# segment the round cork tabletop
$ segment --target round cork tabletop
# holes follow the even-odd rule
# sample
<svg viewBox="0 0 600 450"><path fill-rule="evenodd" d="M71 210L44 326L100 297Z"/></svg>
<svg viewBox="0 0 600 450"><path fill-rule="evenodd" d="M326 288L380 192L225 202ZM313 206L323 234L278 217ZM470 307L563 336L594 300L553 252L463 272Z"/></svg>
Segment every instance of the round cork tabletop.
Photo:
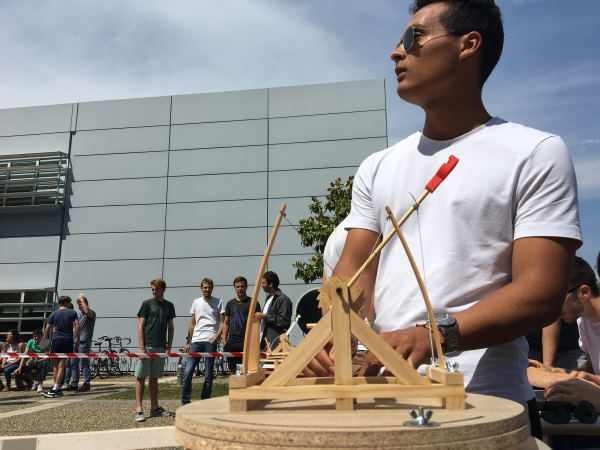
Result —
<svg viewBox="0 0 600 450"><path fill-rule="evenodd" d="M392 401L358 401L354 411L336 411L331 400L322 399L308 400L275 400L267 403L260 409L244 412L230 412L228 396L193 402L176 410L175 439L187 449L263 449L268 448L287 449L310 448L345 449L390 449L397 448L440 449L459 448L463 450L478 449L528 449L549 448L540 442L530 438L529 428L523 407L519 404L508 400L482 395L468 394L466 410L449 410L434 408L431 420L440 423L437 427L416 428L403 425L405 421L411 420L410 411L417 408L413 406L398 404Z"/></svg>

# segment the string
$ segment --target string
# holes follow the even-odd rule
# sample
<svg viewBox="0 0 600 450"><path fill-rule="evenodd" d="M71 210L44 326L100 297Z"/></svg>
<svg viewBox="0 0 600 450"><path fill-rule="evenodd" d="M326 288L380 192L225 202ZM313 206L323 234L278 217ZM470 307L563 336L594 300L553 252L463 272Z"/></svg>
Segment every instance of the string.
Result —
<svg viewBox="0 0 600 450"><path fill-rule="evenodd" d="M426 287L426 283L427 285L425 267L423 246L421 229L420 225L420 221L419 206L413 194L409 192L409 194L412 198L414 202L414 206L417 218L417 223L419 240L421 257L421 269L423 282ZM432 358L432 365L435 359L434 354L435 354L434 349L432 325L430 322L428 317L427 321L429 324L429 335L430 343Z"/></svg>

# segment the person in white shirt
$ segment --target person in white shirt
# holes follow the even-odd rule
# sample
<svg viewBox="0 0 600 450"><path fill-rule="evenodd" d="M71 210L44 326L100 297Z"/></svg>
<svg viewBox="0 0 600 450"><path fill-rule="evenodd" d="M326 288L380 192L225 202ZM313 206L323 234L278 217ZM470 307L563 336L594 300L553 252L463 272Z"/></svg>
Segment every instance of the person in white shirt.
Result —
<svg viewBox="0 0 600 450"><path fill-rule="evenodd" d="M188 329L187 343L185 347L185 352L215 352L217 348L217 341L222 332L222 326L224 318L224 305L222 300L212 296L214 284L212 279L204 278L201 282L200 286L203 296L194 300L190 309L191 319ZM188 357L183 377L181 403L184 405L191 402L192 378L200 359L200 358ZM200 399L206 399L211 397L214 369L214 357L205 357L205 373L203 386Z"/></svg>
<svg viewBox="0 0 600 450"><path fill-rule="evenodd" d="M493 0L417 0L412 8L413 15L391 57L395 67L399 97L422 108L426 115L423 129L387 149L369 156L361 165L354 179L351 212L346 225L350 232L335 273L349 279L365 261L377 242L393 228L387 220L386 205L399 218L412 204L436 170L454 154L459 160L457 167L401 228L420 265L424 267L429 296L438 319L444 340L444 352L460 363L467 391L509 398L529 407L531 421L539 421L527 375L527 344L523 335L557 320L563 302L575 250L581 245L575 174L567 147L559 137L491 116L482 103L482 87L501 55L504 37L500 10ZM362 275L359 282L366 299L373 299L375 316L373 327L396 351L416 366L430 363L432 355L428 328L414 326L428 318L417 285L399 239L394 237ZM333 364L328 348L320 352L303 373L307 375L331 376ZM381 364L371 355L365 358L364 375L378 374Z"/></svg>

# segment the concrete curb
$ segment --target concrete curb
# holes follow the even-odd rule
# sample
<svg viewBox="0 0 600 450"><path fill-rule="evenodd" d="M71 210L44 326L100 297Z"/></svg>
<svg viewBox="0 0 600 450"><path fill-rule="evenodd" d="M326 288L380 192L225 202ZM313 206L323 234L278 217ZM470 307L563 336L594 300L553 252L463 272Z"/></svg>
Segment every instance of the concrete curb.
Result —
<svg viewBox="0 0 600 450"><path fill-rule="evenodd" d="M0 450L42 450L69 449L104 450L108 448L112 450L141 449L168 447L180 447L174 437L174 426L104 431L80 433L69 433L8 437L0 438Z"/></svg>

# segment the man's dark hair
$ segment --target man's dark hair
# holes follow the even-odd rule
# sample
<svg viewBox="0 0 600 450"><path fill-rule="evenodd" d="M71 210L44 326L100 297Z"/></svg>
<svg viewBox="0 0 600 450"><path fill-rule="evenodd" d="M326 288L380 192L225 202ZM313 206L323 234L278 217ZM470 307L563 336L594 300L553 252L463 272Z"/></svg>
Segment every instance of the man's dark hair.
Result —
<svg viewBox="0 0 600 450"><path fill-rule="evenodd" d="M501 12L493 0L415 0L410 9L412 15L420 9L430 4L437 3L445 3L449 6L447 10L440 18L441 23L452 36L461 36L475 30L482 35L481 54L480 80L482 86L490 75L500 58L503 49L504 35Z"/></svg>
<svg viewBox="0 0 600 450"><path fill-rule="evenodd" d="M240 282L244 283L247 287L248 284L247 279L245 277L241 276L237 276L233 281L233 285Z"/></svg>
<svg viewBox="0 0 600 450"><path fill-rule="evenodd" d="M581 258L576 256L571 274L569 288L573 288L585 285L589 286L590 289L593 296L599 296L599 289L597 283L595 274L593 269L586 261Z"/></svg>
<svg viewBox="0 0 600 450"><path fill-rule="evenodd" d="M43 336L42 330L38 329L34 329L32 333L32 336Z"/></svg>
<svg viewBox="0 0 600 450"><path fill-rule="evenodd" d="M268 284L272 284L274 288L278 288L280 282L278 276L275 272L271 271L268 271L264 273L263 278L266 282Z"/></svg>
<svg viewBox="0 0 600 450"><path fill-rule="evenodd" d="M60 296L58 299L58 304L61 306L67 306L70 302L71 304L71 298L67 296Z"/></svg>

